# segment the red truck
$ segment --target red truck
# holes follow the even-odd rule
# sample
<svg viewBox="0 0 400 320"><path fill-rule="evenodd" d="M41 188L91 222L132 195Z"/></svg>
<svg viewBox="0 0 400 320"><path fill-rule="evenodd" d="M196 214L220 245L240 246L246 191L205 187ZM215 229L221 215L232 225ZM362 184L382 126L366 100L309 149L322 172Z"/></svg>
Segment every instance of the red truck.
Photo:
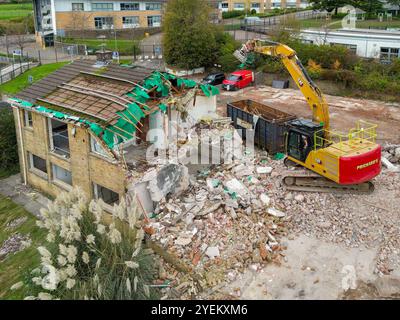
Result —
<svg viewBox="0 0 400 320"><path fill-rule="evenodd" d="M254 74L252 71L248 70L240 70L234 72L230 75L223 81L222 88L229 91L232 90L236 90L244 88L251 84L254 80Z"/></svg>

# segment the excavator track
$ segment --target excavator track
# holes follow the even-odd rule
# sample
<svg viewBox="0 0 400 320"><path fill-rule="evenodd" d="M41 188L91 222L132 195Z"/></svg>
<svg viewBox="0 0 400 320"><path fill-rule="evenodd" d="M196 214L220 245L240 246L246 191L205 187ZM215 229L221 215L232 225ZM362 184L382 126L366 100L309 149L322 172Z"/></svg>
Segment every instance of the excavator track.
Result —
<svg viewBox="0 0 400 320"><path fill-rule="evenodd" d="M372 182L367 182L359 184L351 185L341 185L336 183L317 174L307 170L295 170L293 171L289 171L283 176L282 180L284 187L288 190L298 191L313 192L343 193L364 194L371 194L374 190L374 186Z"/></svg>

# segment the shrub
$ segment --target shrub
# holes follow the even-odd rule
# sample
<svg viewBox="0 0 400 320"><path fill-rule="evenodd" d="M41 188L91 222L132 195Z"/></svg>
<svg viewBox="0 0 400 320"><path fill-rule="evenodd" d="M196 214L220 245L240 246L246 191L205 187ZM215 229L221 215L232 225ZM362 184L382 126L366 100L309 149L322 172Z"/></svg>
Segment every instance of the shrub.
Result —
<svg viewBox="0 0 400 320"><path fill-rule="evenodd" d="M222 14L222 18L224 19L228 19L238 17L240 17L246 14L246 11L242 10L234 10L232 11L223 12Z"/></svg>
<svg viewBox="0 0 400 320"><path fill-rule="evenodd" d="M15 124L13 115L12 111L8 108L0 108L0 171L13 172L17 171L18 163L18 157L17 144Z"/></svg>
<svg viewBox="0 0 400 320"><path fill-rule="evenodd" d="M217 30L216 37L216 41L218 45L218 49L217 54L215 61L221 66L222 71L227 72L233 71L237 68L240 63L233 55L234 51L240 47L240 43L234 40L234 38L228 34Z"/></svg>
<svg viewBox="0 0 400 320"><path fill-rule="evenodd" d="M320 65L313 60L311 58L308 62L307 67L308 72L310 76L314 79L318 79L321 77L322 69L321 65Z"/></svg>
<svg viewBox="0 0 400 320"><path fill-rule="evenodd" d="M38 221L38 225L48 231L47 237L48 245L38 248L41 258L41 266L32 271L33 276L27 284L29 295L26 299L107 299L114 300L155 298L155 292L151 291L148 285L152 279L151 260L141 246L144 235L140 220L140 215L136 205L135 197L129 198L129 206L123 199L114 209L111 224L107 225L104 219L103 208L104 203L100 201L92 201L89 205L83 193L78 189L74 189L70 192L60 194L55 201L49 204L47 209L40 210L44 221Z"/></svg>

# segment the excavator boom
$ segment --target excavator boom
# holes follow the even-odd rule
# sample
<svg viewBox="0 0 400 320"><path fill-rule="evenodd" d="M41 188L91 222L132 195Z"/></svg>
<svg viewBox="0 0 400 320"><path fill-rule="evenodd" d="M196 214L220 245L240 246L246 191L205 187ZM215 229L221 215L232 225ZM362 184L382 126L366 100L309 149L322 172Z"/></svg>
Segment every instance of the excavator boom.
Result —
<svg viewBox="0 0 400 320"><path fill-rule="evenodd" d="M301 62L298 58L295 51L286 45L270 41L254 39L249 41L239 50L234 53L234 56L243 63L246 63L249 53L253 52L259 54L278 58L284 65L290 74L292 78L305 97L312 111L314 122L323 124L323 128L328 131L330 127L329 120L329 113L328 106L322 93L318 87L309 76Z"/></svg>

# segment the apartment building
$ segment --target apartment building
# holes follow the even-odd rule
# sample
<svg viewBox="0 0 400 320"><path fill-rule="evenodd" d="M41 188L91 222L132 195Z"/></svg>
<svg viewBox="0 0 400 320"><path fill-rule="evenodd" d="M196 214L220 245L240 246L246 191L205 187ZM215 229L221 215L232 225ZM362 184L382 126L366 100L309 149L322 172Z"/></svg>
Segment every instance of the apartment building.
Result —
<svg viewBox="0 0 400 320"><path fill-rule="evenodd" d="M46 43L55 35L63 36L66 30L93 30L116 29L126 29L142 27L160 27L161 25L163 8L167 0L149 0L127 1L102 0L33 0L35 21L35 28L38 39Z"/></svg>
<svg viewBox="0 0 400 320"><path fill-rule="evenodd" d="M310 5L309 4L308 0L266 0L266 9L271 10L269 9L274 9L295 8L302 9L306 8Z"/></svg>
<svg viewBox="0 0 400 320"><path fill-rule="evenodd" d="M220 1L219 5L219 9L223 12L231 11L238 10L236 11L250 10L254 10L258 13L263 13L265 8L265 1L263 0L226 0L224 1Z"/></svg>

